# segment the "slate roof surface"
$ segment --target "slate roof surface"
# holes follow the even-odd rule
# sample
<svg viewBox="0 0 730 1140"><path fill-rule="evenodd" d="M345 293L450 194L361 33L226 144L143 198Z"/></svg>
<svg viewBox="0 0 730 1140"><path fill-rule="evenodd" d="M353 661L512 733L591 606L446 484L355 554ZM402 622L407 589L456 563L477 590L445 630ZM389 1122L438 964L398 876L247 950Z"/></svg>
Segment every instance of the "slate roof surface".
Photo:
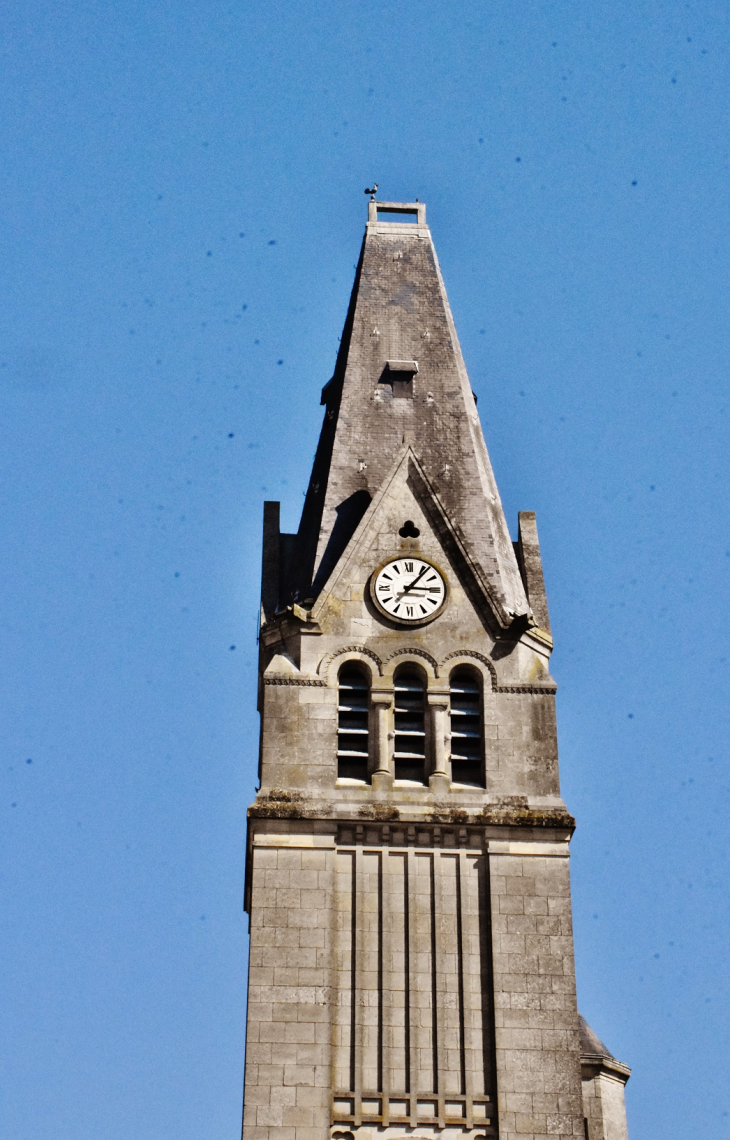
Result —
<svg viewBox="0 0 730 1140"><path fill-rule="evenodd" d="M579 1014L579 1030L581 1054L588 1055L602 1055L611 1059L616 1060L610 1052L597 1036L583 1016Z"/></svg>

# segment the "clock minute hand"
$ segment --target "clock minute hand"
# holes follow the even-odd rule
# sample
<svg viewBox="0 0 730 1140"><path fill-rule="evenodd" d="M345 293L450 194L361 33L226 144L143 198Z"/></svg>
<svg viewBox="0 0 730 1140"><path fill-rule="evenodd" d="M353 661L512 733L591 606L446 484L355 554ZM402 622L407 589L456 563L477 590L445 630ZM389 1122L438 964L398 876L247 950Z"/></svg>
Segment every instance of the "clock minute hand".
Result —
<svg viewBox="0 0 730 1140"><path fill-rule="evenodd" d="M424 566L423 568L416 578L407 586L403 590L401 596L402 596L413 588L423 576L429 568L429 566Z"/></svg>

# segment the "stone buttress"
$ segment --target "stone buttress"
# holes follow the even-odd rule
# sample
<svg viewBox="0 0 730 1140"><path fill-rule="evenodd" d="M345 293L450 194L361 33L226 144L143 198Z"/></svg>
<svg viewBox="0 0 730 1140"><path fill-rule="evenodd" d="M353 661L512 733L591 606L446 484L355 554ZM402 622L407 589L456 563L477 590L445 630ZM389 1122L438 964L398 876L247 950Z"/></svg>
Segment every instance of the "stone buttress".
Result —
<svg viewBox="0 0 730 1140"><path fill-rule="evenodd" d="M244 1140L557 1140L626 1140L622 1077L629 1072L607 1054L583 1060L575 990L568 847L575 824L560 796L549 622L534 513L521 513L516 544L510 538L422 204L372 203L335 373L323 390L324 420L298 534L280 534L278 503L265 505L260 650L260 789L249 812L246 893L251 935L244 1125Z"/></svg>

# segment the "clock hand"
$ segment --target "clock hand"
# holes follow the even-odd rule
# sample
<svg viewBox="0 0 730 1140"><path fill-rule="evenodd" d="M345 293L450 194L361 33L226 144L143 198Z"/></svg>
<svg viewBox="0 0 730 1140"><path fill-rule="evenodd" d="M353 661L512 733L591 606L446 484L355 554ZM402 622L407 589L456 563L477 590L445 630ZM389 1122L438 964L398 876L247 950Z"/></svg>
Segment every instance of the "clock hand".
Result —
<svg viewBox="0 0 730 1140"><path fill-rule="evenodd" d="M426 564L416 578L407 586L403 590L401 596L405 594L413 588L423 576L430 567Z"/></svg>

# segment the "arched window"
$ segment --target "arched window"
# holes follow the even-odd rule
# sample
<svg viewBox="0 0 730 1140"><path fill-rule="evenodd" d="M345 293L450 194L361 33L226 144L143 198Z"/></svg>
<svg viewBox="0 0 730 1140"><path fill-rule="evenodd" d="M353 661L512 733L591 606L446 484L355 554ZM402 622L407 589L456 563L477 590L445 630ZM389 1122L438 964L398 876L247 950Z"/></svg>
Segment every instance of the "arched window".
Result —
<svg viewBox="0 0 730 1140"><path fill-rule="evenodd" d="M394 776L396 780L426 784L425 685L422 675L414 669L404 668L396 673L394 686L395 692L395 723Z"/></svg>
<svg viewBox="0 0 730 1140"><path fill-rule="evenodd" d="M338 778L353 779L366 782L368 777L369 755L369 678L364 668L349 662L340 669L338 680Z"/></svg>
<svg viewBox="0 0 730 1140"><path fill-rule="evenodd" d="M454 783L484 788L483 741L481 683L470 669L455 669L450 678L451 734L451 757L452 779Z"/></svg>

